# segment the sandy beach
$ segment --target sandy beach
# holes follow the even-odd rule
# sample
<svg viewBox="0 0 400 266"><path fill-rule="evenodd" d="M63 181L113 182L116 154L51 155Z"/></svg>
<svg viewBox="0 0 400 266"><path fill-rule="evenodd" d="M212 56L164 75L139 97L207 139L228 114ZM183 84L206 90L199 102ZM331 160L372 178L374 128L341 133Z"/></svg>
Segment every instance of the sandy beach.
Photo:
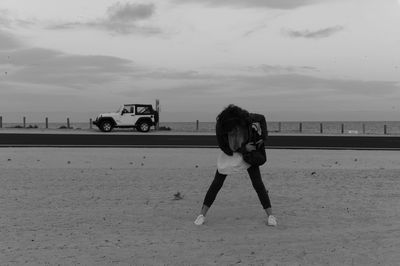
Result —
<svg viewBox="0 0 400 266"><path fill-rule="evenodd" d="M268 150L268 163L261 168L264 182L269 191L278 226L274 228L265 225L265 215L246 173L229 176L208 215L206 224L197 228L193 223L215 171L218 149L60 148L0 148L0 265L261 265L400 265L400 157L397 151ZM174 194L180 192L182 199L175 199Z"/></svg>

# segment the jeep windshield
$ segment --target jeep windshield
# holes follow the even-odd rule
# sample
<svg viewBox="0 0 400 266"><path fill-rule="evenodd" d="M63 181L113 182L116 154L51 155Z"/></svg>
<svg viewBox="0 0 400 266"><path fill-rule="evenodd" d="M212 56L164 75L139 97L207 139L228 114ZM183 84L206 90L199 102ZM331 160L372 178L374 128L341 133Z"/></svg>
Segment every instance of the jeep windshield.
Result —
<svg viewBox="0 0 400 266"><path fill-rule="evenodd" d="M116 113L121 113L124 107L124 105L120 106L118 110L117 109Z"/></svg>

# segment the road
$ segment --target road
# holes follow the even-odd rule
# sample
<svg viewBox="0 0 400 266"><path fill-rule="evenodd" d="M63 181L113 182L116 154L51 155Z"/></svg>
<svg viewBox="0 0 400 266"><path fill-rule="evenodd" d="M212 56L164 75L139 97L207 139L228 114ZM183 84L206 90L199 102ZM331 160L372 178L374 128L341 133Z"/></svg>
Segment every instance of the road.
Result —
<svg viewBox="0 0 400 266"><path fill-rule="evenodd" d="M168 147L172 148L176 147L189 148L210 148L217 147L216 137L212 134L174 134L170 132L165 134L159 133L154 134L138 133L109 133L107 134L86 132L82 133L77 132L71 133L49 133L43 132L39 133L13 132L0 132L0 147L149 147ZM366 136L332 135L270 135L267 140L266 144L267 148L278 149L356 149L396 150L400 150L400 136Z"/></svg>

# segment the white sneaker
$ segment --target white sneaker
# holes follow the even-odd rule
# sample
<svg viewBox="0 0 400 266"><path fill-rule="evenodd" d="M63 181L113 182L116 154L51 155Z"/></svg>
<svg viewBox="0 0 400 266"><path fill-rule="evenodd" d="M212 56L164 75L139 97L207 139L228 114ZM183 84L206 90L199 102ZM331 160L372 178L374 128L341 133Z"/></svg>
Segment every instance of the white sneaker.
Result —
<svg viewBox="0 0 400 266"><path fill-rule="evenodd" d="M195 225L200 225L204 224L205 220L205 216L201 214L196 218L196 220L194 222Z"/></svg>
<svg viewBox="0 0 400 266"><path fill-rule="evenodd" d="M267 225L272 226L276 226L277 224L276 218L272 215L270 215L268 216Z"/></svg>

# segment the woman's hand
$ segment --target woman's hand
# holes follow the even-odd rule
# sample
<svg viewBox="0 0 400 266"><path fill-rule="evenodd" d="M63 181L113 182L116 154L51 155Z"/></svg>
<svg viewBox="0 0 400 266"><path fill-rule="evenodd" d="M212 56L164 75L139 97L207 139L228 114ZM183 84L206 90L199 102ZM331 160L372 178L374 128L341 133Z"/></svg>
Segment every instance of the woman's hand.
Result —
<svg viewBox="0 0 400 266"><path fill-rule="evenodd" d="M247 143L245 146L245 148L247 152L252 152L250 151L256 150L256 145L252 143Z"/></svg>

